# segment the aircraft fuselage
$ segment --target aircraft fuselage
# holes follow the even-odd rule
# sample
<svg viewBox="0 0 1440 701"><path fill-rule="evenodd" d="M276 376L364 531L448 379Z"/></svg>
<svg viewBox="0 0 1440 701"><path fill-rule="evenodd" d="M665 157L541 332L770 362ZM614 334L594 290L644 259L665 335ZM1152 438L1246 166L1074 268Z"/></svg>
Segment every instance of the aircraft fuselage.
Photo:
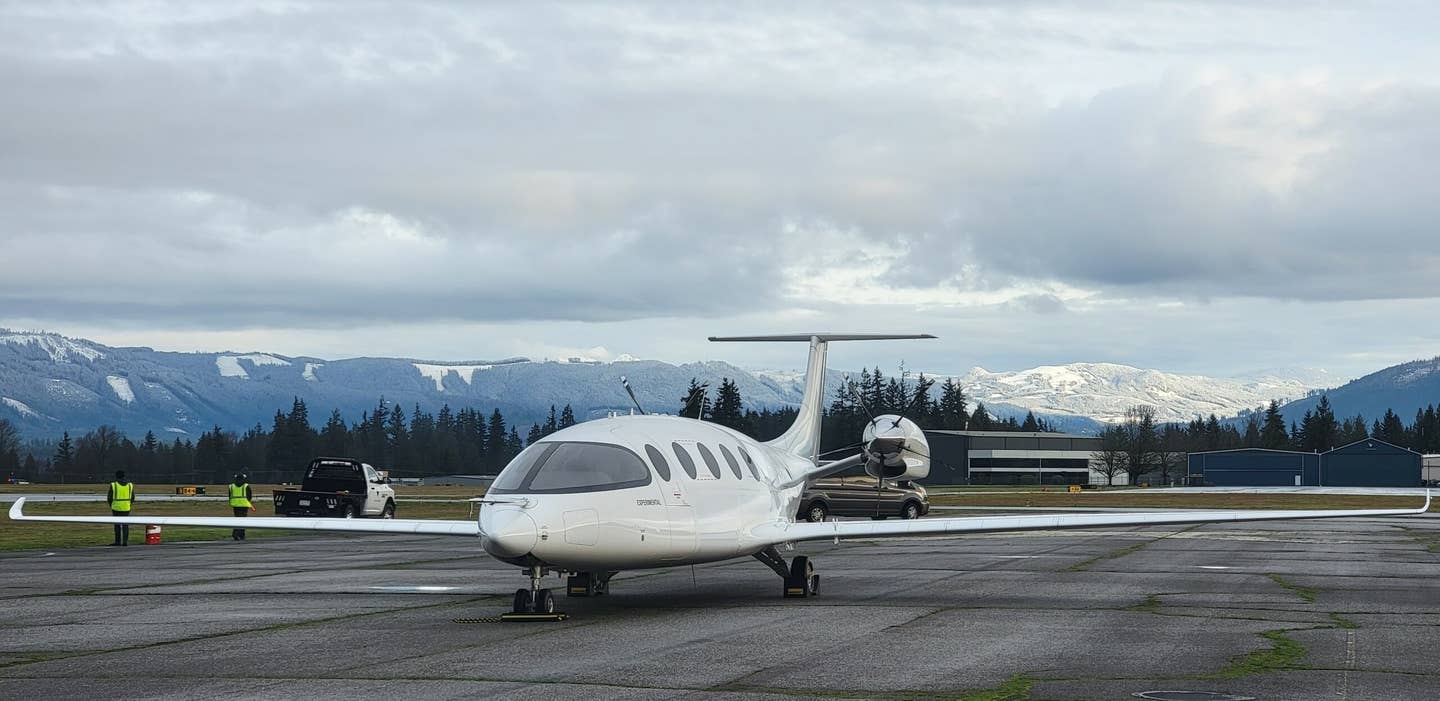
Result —
<svg viewBox="0 0 1440 701"><path fill-rule="evenodd" d="M551 443L553 455L537 468L535 454L518 456L501 474L488 497L505 501L483 505L478 519L484 549L494 557L517 564L540 564L552 569L574 571L609 571L701 563L751 555L770 544L751 536L752 528L793 518L804 487L793 478L813 468L809 460L768 446L721 425L672 416L630 416L586 422L554 433L527 450L544 451ZM620 486L567 484L564 475L549 475L568 459L628 463L610 468ZM641 485L632 470L631 459L643 464L648 480ZM615 449L623 450L634 458L623 457Z"/></svg>

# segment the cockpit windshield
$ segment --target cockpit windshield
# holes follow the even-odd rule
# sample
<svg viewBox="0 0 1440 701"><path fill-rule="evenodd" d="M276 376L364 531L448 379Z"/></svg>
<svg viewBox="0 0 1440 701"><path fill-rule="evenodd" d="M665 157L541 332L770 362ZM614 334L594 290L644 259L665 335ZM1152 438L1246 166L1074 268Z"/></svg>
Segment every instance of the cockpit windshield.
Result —
<svg viewBox="0 0 1440 701"><path fill-rule="evenodd" d="M650 471L639 456L625 448L609 444L570 442L545 442L532 445L515 458L502 472L490 489L490 493L566 493L611 490L642 486L651 482Z"/></svg>

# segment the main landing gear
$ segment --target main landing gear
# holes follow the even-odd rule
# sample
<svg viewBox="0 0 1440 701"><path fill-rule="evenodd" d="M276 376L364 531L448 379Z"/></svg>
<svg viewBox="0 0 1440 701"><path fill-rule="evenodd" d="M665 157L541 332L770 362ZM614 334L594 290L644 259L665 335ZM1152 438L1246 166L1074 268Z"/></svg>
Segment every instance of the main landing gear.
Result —
<svg viewBox="0 0 1440 701"><path fill-rule="evenodd" d="M540 565L530 565L529 570L531 582L529 589L517 589L514 596L512 612L501 616L502 621L558 621L567 618L566 614L556 611L554 598L550 590L541 587L541 580L546 572Z"/></svg>
<svg viewBox="0 0 1440 701"><path fill-rule="evenodd" d="M783 597L788 598L802 598L819 595L819 578L807 556L795 556L788 565L775 547L771 546L753 556L769 567L783 578Z"/></svg>
<svg viewBox="0 0 1440 701"><path fill-rule="evenodd" d="M570 597L590 597L608 594L608 587L610 579L617 573L613 572L596 573L578 572L570 575L567 580L566 594Z"/></svg>

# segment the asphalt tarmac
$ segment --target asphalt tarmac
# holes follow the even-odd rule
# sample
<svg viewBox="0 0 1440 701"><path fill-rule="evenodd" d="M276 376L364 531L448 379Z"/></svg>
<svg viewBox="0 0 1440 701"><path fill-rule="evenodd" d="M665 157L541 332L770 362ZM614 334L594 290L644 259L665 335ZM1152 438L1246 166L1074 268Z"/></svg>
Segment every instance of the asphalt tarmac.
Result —
<svg viewBox="0 0 1440 701"><path fill-rule="evenodd" d="M1206 691L1259 699L1419 699L1440 697L1440 518L1410 518L1119 529L804 545L822 577L820 597L783 601L779 577L754 560L619 575L607 597L559 600L573 618L560 623L491 623L525 580L518 570L487 559L470 539L384 536L313 537L15 553L0 558L0 698L505 698L738 699L853 698L1128 699L1147 691Z"/></svg>

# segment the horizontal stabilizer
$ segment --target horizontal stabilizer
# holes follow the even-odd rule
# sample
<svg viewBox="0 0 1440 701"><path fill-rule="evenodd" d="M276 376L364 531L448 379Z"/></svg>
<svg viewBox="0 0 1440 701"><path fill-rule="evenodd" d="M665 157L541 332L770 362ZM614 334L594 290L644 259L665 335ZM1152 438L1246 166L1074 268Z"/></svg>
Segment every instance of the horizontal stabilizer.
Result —
<svg viewBox="0 0 1440 701"><path fill-rule="evenodd" d="M718 337L712 336L708 340L714 342L809 342L816 339L821 342L840 341L879 340L899 340L932 339L937 338L930 334L856 334L815 333L809 334L767 335Z"/></svg>

